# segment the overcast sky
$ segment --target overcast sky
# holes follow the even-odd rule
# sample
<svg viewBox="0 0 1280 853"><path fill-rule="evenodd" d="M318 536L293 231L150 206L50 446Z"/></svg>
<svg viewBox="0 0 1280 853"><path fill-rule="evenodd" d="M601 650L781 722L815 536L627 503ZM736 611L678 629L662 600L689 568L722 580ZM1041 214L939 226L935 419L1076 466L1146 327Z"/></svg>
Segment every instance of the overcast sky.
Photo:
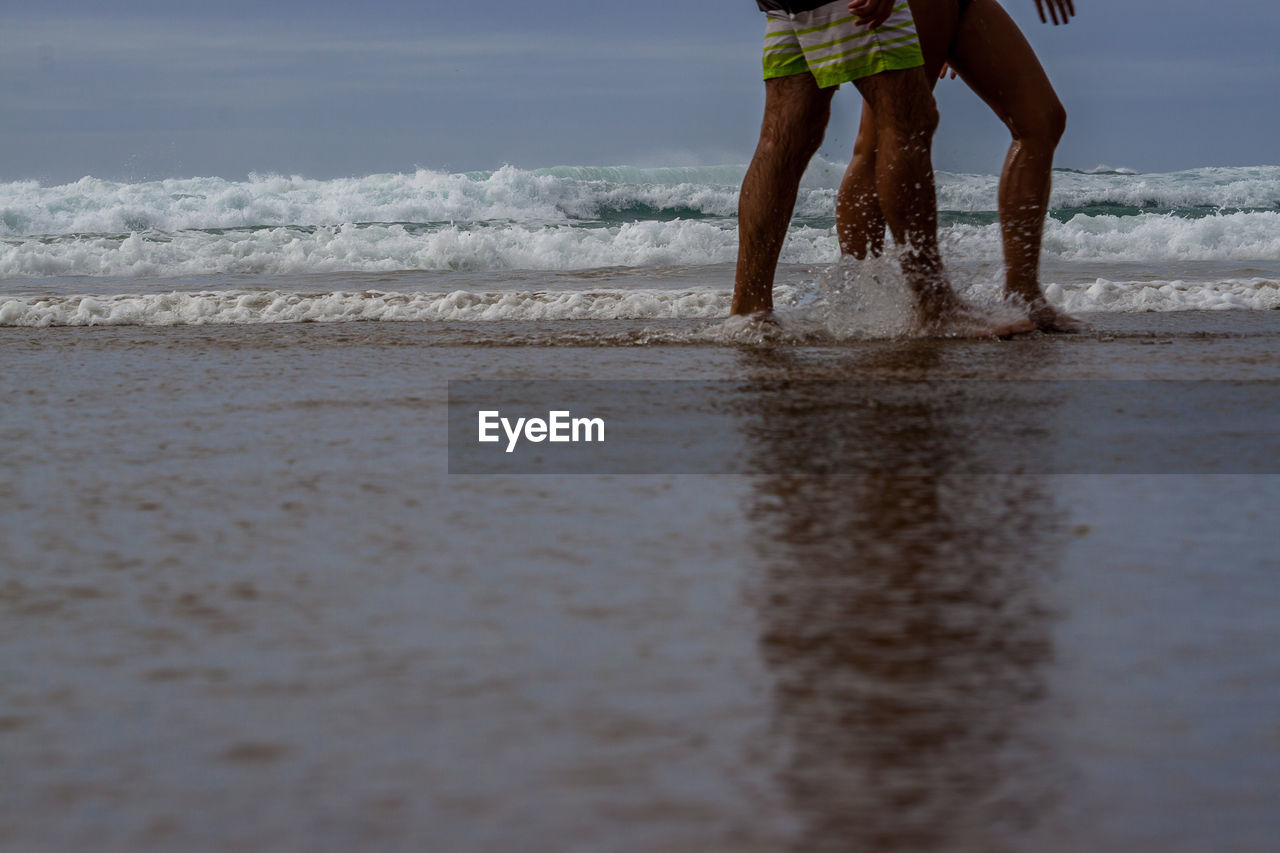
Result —
<svg viewBox="0 0 1280 853"><path fill-rule="evenodd" d="M55 184L87 175L118 179L216 175L238 179L253 171L324 177L432 169L454 171L559 165L734 163L750 159L762 106L759 58L763 18L751 0L498 0L449 2L234 0L180 7L172 2L60 0L44 4L0 1L0 147L0 180L31 178ZM1057 165L1084 169L1103 164L1156 172L1211 165L1280 164L1279 4L1271 0L1228 0L1213 4L1175 0L1077 0L1078 16L1067 28L1040 24L1032 0L1003 0L1040 54L1071 116ZM939 84L943 121L934 152L938 169L998 172L1008 134L959 81ZM823 155L846 159L856 128L858 97L849 86L841 94Z"/></svg>

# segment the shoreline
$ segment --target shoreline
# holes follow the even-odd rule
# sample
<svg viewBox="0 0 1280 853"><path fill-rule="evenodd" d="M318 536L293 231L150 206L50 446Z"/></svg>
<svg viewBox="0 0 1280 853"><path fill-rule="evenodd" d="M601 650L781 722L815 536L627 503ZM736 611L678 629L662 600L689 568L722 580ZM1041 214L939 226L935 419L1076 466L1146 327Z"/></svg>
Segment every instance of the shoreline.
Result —
<svg viewBox="0 0 1280 853"><path fill-rule="evenodd" d="M888 340L799 347L652 343L636 321L494 324L477 344L475 325L394 323L0 329L0 648L0 762L15 780L0 802L0 844L16 850L449 849L766 851L893 844L915 850L1262 850L1280 831L1275 809L1256 794L1280 784L1272 698L1280 664L1274 576L1280 476L1197 474L961 474L831 477L796 474L814 454L843 459L866 448L967 462L1001 451L1003 439L942 400L911 401L849 421L795 381L902 380L1207 380L1209 386L1280 380L1280 311L1094 316L1095 333L1004 341ZM715 380L758 402L722 444L779 464L754 476L465 476L448 474L448 381L458 379ZM995 403L1001 424L1029 425L1028 446L1076 435L1069 411ZM1176 438L1209 413L1163 411L1150 422Z"/></svg>

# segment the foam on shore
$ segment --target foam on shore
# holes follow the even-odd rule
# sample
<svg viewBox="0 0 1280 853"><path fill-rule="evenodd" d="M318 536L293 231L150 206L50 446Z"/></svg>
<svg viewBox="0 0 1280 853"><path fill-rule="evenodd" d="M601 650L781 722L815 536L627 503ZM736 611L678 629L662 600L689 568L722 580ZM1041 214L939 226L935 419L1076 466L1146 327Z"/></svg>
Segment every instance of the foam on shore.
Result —
<svg viewBox="0 0 1280 853"><path fill-rule="evenodd" d="M561 291L516 291L386 292L373 290L314 293L242 289L121 295L19 296L0 299L0 326L180 325L374 321L389 322L442 322L710 319L727 317L732 294L724 288L673 289L604 289ZM1262 279L1200 283L1177 281L1123 282L1100 279L1088 285L1051 284L1045 289L1050 299L1072 313L1204 310L1256 310L1280 308L1280 282ZM865 298L836 305L815 285L781 285L775 294L779 305L844 317L856 326L858 313L876 309Z"/></svg>

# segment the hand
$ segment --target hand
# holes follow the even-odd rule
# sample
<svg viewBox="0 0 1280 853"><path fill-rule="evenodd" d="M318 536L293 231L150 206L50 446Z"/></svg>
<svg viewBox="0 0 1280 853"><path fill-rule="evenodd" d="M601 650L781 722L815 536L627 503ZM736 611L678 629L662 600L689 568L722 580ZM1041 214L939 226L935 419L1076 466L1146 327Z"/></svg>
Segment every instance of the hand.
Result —
<svg viewBox="0 0 1280 853"><path fill-rule="evenodd" d="M1067 24L1075 12L1073 0L1034 0L1042 22L1048 23L1049 19L1046 15L1045 6L1047 5L1054 25Z"/></svg>
<svg viewBox="0 0 1280 853"><path fill-rule="evenodd" d="M856 23L860 26L864 26L870 29L875 29L882 25L891 14L896 0L851 0L848 5L849 12L857 18Z"/></svg>
<svg viewBox="0 0 1280 853"><path fill-rule="evenodd" d="M945 79L949 71L950 73L950 79L955 80L959 73L948 63L944 63L941 68L939 74L938 79L941 80Z"/></svg>

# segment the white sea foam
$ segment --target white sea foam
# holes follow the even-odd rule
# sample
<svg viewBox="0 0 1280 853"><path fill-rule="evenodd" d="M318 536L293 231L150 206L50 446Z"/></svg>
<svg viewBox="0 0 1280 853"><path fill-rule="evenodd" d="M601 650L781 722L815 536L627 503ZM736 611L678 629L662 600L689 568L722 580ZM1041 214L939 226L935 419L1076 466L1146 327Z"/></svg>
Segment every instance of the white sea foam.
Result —
<svg viewBox="0 0 1280 853"><path fill-rule="evenodd" d="M1280 261L1280 211L1257 211L1220 214L1195 218L1186 218L1171 214L1147 214L1127 216L1077 214L1064 223L1051 218L1046 224L1043 249L1045 258L1081 262ZM999 226L957 224L943 230L945 245L957 259L999 258L1001 249Z"/></svg>
<svg viewBox="0 0 1280 853"><path fill-rule="evenodd" d="M1206 168L1173 173L1141 174L1130 170L1058 171L1054 173L1050 205L1055 211L1108 206L1170 210L1219 209L1223 208L1280 209L1280 167L1261 167ZM958 174L939 172L937 176L939 209L968 212L995 210L999 178L993 175Z"/></svg>
<svg viewBox="0 0 1280 853"><path fill-rule="evenodd" d="M285 274L414 270L578 270L591 268L721 264L736 258L738 236L733 228L698 220L648 221L590 228L556 225L495 224L467 227L451 225L418 229L408 225L345 225L310 228L283 227L228 231L138 232L126 235L100 235L50 240L32 238L0 242L0 278L54 276L183 276L213 274ZM836 247L828 230L799 227L790 234L784 263L824 263L835 259Z"/></svg>
<svg viewBox="0 0 1280 853"><path fill-rule="evenodd" d="M433 223L593 221L637 210L637 216L667 213L730 217L736 213L737 184L639 182L626 183L597 179L587 180L546 172L530 172L507 167L494 172L464 175L421 170L413 174L391 174L321 181L298 177L256 176L240 183L217 178L199 178L122 184L88 177L72 184L45 188L34 182L0 183L0 236L106 234L153 230L225 229L270 226L310 226L373 222Z"/></svg>
<svg viewBox="0 0 1280 853"><path fill-rule="evenodd" d="M400 271L568 271L607 267L705 266L732 263L738 250L736 207L742 166L658 169L575 167L528 171L508 167L487 173L456 174L428 171L320 181L297 177L257 176L242 182L209 177L125 184L89 178L55 188L28 181L0 184L0 282L55 277L177 278L224 275L272 276ZM1056 172L1053 202L1059 213L1046 225L1045 260L1064 263L1226 262L1269 269L1280 261L1280 167L1253 167L1160 174ZM998 263L1002 246L994 212L997 176L939 173L940 207L957 213L942 233L948 261ZM839 165L819 160L808 173L781 261L788 264L831 265L839 255L832 220Z"/></svg>
<svg viewBox="0 0 1280 853"><path fill-rule="evenodd" d="M175 277L217 274L288 274L398 271L578 270L602 267L691 266L731 263L737 255L738 236L733 223L698 220L646 220L588 227L563 224L490 223L473 225L414 226L410 224L347 225L165 232L152 231L58 238L19 238L0 241L0 278L16 279L58 276ZM1075 216L1066 223L1049 220L1044 245L1045 258L1073 262L1280 261L1280 212L1262 211L1186 219L1171 215ZM958 224L943 229L944 250L953 261L999 260L1001 249L999 226ZM792 228L781 260L788 264L831 264L839 257L833 229L799 225Z"/></svg>
<svg viewBox="0 0 1280 853"><path fill-rule="evenodd" d="M88 178L51 188L32 181L0 183L0 236L14 237L283 226L310 226L373 222L435 223L588 221L613 218L734 217L742 166L692 169L651 169L572 167L535 171L507 167L488 173L452 174L430 171L327 180L257 175L245 181L204 178L125 183ZM1109 205L1166 209L1223 208L1280 208L1280 167L1206 169L1154 175L1055 172L1052 205L1056 210ZM995 210L997 176L939 173L937 178L940 209L971 212ZM829 218L842 170L820 160L809 170L796 211L801 218Z"/></svg>
<svg viewBox="0 0 1280 853"><path fill-rule="evenodd" d="M1257 310L1280 309L1280 282L1267 279L1231 280L1210 283L1188 282L1179 280L1139 282L1098 279L1094 283L1072 285L1050 284L1044 289L1048 298L1069 312L1097 312L1126 313L1151 311L1162 312L1193 310Z"/></svg>
<svg viewBox="0 0 1280 853"><path fill-rule="evenodd" d="M476 292L472 291L405 293L371 291L310 294L278 291L248 291L240 290L105 296L80 296L15 299L0 302L0 325L16 326L265 324L276 323L372 321L426 322L441 321L512 321L713 318L728 314L730 293L714 289L675 291L605 289L592 291L534 292Z"/></svg>
<svg viewBox="0 0 1280 853"><path fill-rule="evenodd" d="M1206 168L1167 173L1140 173L1131 169L1100 166L1089 171L1059 170L1054 172L1050 205L1055 211L1108 206L1165 210L1209 210L1227 208L1280 209L1280 166ZM999 176L938 171L936 175L938 203L940 210L973 213L996 210ZM821 215L817 209L825 203L827 211L844 172L844 165L817 160L807 173L804 186L810 193L802 194L798 209L802 214Z"/></svg>
<svg viewBox="0 0 1280 853"><path fill-rule="evenodd" d="M384 292L375 290L304 293L273 290L234 290L106 295L0 297L0 326L175 325L248 325L282 323L374 321L411 322L575 321L582 320L692 320L725 318L732 298L728 289L696 288L678 290L604 289L563 291L529 291ZM1052 301L1076 313L1280 308L1280 282L1259 279L1209 283L1099 281L1078 285L1050 284L1045 290ZM778 286L776 303L794 322L841 338L903 327L906 316L902 294L891 285L882 292L863 282L857 292L832 287L828 281ZM981 298L990 294L974 291L967 296Z"/></svg>

